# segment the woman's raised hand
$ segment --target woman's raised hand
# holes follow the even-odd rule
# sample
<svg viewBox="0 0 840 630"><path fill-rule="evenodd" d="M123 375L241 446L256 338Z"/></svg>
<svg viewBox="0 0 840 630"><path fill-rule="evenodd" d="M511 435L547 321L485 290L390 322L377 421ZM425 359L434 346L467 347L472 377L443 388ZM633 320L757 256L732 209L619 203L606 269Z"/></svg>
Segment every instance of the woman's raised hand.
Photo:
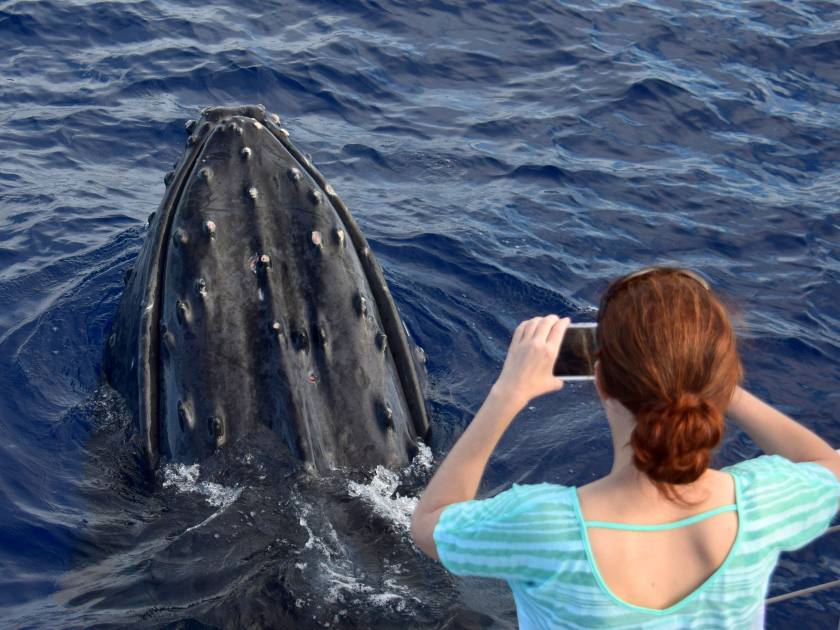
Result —
<svg viewBox="0 0 840 630"><path fill-rule="evenodd" d="M520 323L514 333L501 373L494 387L499 393L512 398L523 406L534 398L550 392L557 391L563 387L564 381L553 375L553 368L565 333L570 323L570 318L560 318L556 314L531 319Z"/></svg>

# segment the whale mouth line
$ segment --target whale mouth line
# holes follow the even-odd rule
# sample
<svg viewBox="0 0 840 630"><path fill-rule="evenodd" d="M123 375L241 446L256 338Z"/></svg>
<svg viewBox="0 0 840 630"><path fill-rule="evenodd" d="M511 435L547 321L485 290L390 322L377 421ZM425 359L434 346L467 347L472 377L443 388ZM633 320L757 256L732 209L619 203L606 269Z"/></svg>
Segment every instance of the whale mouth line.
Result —
<svg viewBox="0 0 840 630"><path fill-rule="evenodd" d="M180 202L189 177L194 170L195 165L207 144L212 133L203 134L195 151L187 154L187 159L179 165L171 185L172 193L171 207L176 208ZM147 422L146 452L157 462L160 436L158 428L159 424L159 387L152 387L151 392L149 410L150 416ZM150 380L155 383L159 383L159 370L160 326L154 325L149 328L149 358L148 367ZM152 299L145 311L146 317L159 322L162 296L165 290L165 265L159 265L157 269L157 279ZM166 222L162 229L163 243L168 243L171 238L171 232L175 217L175 212L168 212L166 218ZM161 204L161 208L165 207L168 193Z"/></svg>

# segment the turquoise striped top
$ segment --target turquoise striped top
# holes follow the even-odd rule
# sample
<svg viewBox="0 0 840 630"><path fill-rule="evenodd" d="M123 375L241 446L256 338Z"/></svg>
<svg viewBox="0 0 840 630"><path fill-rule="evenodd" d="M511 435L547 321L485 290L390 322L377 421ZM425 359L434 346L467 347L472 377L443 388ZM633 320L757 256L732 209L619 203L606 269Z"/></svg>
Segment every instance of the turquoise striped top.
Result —
<svg viewBox="0 0 840 630"><path fill-rule="evenodd" d="M553 628L654 628L737 629L763 626L764 604L771 574L781 552L800 548L827 530L840 502L840 483L828 469L816 463L794 463L778 455L763 456L721 469L735 479L736 504L715 510L737 509L739 527L732 548L723 563L702 585L674 605L662 610L637 606L623 601L611 592L599 574L586 534L586 527L611 526L601 522L583 522L575 488L551 484L517 485L493 498L456 503L445 508L433 533L441 563L454 574L500 578L508 582L515 600L520 628L527 630ZM672 525L690 524L683 521Z"/></svg>

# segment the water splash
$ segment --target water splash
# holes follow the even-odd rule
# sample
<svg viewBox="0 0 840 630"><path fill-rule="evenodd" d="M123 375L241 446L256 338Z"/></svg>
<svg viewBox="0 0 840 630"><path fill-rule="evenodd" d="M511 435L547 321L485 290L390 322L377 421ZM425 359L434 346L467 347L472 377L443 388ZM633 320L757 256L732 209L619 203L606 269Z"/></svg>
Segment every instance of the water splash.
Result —
<svg viewBox="0 0 840 630"><path fill-rule="evenodd" d="M168 464L163 469L164 480L163 487L175 487L179 492L188 493L196 493L204 496L206 502L213 507L226 508L238 499L244 489L240 487L228 488L216 483L207 481L198 481L200 474L200 465Z"/></svg>
<svg viewBox="0 0 840 630"><path fill-rule="evenodd" d="M419 501L418 497L404 496L400 495L397 491L399 487L409 481L427 473L432 468L433 460L431 449L427 446L421 443L418 453L412 461L405 469L398 473L382 466L377 466L372 479L367 485L352 481L348 482L348 491L351 497L360 498L372 507L374 513L384 518L402 531L408 531L411 517Z"/></svg>

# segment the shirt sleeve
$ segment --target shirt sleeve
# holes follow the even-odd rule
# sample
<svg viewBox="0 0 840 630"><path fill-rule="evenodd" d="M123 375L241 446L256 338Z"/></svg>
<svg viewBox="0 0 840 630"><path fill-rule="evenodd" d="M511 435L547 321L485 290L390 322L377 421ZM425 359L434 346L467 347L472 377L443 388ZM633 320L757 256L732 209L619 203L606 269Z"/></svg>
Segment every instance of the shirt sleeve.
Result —
<svg viewBox="0 0 840 630"><path fill-rule="evenodd" d="M781 551L790 551L803 547L824 533L837 512L840 499L840 482L830 470L820 464L812 462L795 463L779 455L757 457L740 465L749 468L752 475L751 485L757 487L757 515L768 539Z"/></svg>
<svg viewBox="0 0 840 630"><path fill-rule="evenodd" d="M558 507L558 490L565 487L546 484L515 486L489 499L467 501L451 505L444 509L436 526L433 535L441 563L452 573L464 576L492 577L511 581L542 581L556 572L557 567L552 555L556 546L556 532L553 528Z"/></svg>

